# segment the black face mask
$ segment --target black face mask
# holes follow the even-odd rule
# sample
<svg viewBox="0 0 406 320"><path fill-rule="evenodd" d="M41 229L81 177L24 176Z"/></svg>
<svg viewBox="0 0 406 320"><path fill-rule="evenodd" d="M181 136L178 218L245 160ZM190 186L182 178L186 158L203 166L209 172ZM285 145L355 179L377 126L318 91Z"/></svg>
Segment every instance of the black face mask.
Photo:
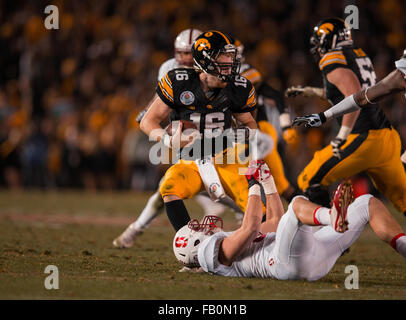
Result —
<svg viewBox="0 0 406 320"><path fill-rule="evenodd" d="M320 47L321 47L320 43L315 35L313 35L310 39L310 50L309 50L313 57L313 58L317 65L321 59Z"/></svg>
<svg viewBox="0 0 406 320"><path fill-rule="evenodd" d="M239 60L234 58L233 62L229 63L214 63L215 69L215 71L211 74L216 76L221 80L225 82L230 80L234 78L235 76L239 74L241 64ZM231 73L229 74L222 74L221 70L224 69L230 69L231 67Z"/></svg>

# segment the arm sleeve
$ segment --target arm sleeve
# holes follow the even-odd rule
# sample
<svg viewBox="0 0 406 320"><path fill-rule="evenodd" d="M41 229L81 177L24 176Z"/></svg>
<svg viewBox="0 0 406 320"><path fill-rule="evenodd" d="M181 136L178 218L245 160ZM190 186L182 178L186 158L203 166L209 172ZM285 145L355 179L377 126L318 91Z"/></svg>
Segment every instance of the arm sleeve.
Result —
<svg viewBox="0 0 406 320"><path fill-rule="evenodd" d="M335 118L343 116L344 114L360 110L360 108L357 104L354 99L354 95L352 95L347 97L337 104L325 111L324 114L327 120L328 119Z"/></svg>

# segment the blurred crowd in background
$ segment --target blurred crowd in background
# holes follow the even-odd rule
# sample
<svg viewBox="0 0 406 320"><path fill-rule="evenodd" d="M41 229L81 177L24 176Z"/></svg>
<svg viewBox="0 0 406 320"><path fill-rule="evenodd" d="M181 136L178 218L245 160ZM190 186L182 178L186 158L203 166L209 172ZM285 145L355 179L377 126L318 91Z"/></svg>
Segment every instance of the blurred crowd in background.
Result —
<svg viewBox="0 0 406 320"><path fill-rule="evenodd" d="M359 30L352 31L355 43L364 49L373 61L378 80L394 69L394 61L400 57L406 47L406 5L403 0L315 1L307 0L261 1L241 0L190 0L186 1L164 0L124 0L18 1L0 1L0 186L8 188L84 188L90 190L128 189L141 190L155 189L166 168L149 164L148 153L151 143L140 130L135 118L153 96L159 67L165 61L173 56L173 42L178 32L191 27L202 30L219 29L241 40L245 46L246 61L256 67L273 87L282 91L293 85L322 86L321 75L309 51L309 39L313 26L321 19L334 16L345 18L344 8L351 3L359 8ZM337 125L333 122L320 129L299 129L299 141L286 147L286 163L288 177L293 181L311 158L314 152L330 142L337 131ZM406 140L406 102L401 94L382 102L385 113ZM298 97L286 99L293 116L319 112L327 107L328 103L319 99ZM47 30L44 26L45 8L50 3L59 8L59 30Z"/></svg>

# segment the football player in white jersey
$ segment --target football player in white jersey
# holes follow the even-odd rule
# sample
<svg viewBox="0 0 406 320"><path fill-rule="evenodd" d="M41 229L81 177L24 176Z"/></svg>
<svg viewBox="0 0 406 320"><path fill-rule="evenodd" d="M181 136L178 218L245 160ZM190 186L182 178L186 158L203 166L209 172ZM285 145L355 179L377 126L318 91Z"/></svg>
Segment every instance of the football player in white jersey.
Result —
<svg viewBox="0 0 406 320"><path fill-rule="evenodd" d="M158 83L167 72L176 68L185 67L192 68L194 63L191 52L191 48L193 41L203 32L197 29L186 29L179 34L176 38L174 43L174 47L175 51L174 58L172 58L163 63L160 68L158 74Z"/></svg>
<svg viewBox="0 0 406 320"><path fill-rule="evenodd" d="M147 229L152 222L159 214L163 213L164 203L158 190L149 199L145 207L136 221L130 224L122 234L113 240L113 246L117 248L129 248L133 246L134 241L137 236L142 234L145 229ZM191 28L185 30L178 34L174 42L174 48L175 50L174 57L164 62L161 66L158 73L158 83L170 70L182 67L192 68L194 63L191 51L191 47L194 40L203 32L199 30ZM194 198L204 210L205 214L215 215L219 216L225 212L226 206L235 212L237 218L242 217L243 212L239 208L230 198L223 198L220 203L213 202L209 197L203 194L199 194ZM137 122L140 122L148 109L150 104L156 99L157 93L148 105L137 117Z"/></svg>
<svg viewBox="0 0 406 320"><path fill-rule="evenodd" d="M309 281L315 281L327 275L341 254L354 243L368 223L378 237L389 244L406 259L406 236L397 222L382 203L371 195L362 195L354 200L351 183L347 180L340 184L335 194L331 208L321 207L301 195L294 198L285 214L269 170L262 160L250 164L248 171L250 184L248 205L241 227L233 232L224 232L218 218L213 220L208 219L201 224L196 221L192 221L177 232L173 242L174 253L178 260L188 266L201 267L204 271L222 276L271 278L285 280L305 279ZM261 224L262 215L259 185L254 182L260 182L265 191L267 204L267 220ZM313 226L322 226L317 231Z"/></svg>

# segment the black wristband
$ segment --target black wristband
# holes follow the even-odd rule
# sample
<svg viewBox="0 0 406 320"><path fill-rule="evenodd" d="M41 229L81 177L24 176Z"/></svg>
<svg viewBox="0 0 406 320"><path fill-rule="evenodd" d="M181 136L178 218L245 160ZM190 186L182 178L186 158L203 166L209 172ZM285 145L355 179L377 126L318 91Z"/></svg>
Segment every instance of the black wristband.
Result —
<svg viewBox="0 0 406 320"><path fill-rule="evenodd" d="M326 121L326 115L325 117L324 112L321 112L318 114L322 123L325 123Z"/></svg>

